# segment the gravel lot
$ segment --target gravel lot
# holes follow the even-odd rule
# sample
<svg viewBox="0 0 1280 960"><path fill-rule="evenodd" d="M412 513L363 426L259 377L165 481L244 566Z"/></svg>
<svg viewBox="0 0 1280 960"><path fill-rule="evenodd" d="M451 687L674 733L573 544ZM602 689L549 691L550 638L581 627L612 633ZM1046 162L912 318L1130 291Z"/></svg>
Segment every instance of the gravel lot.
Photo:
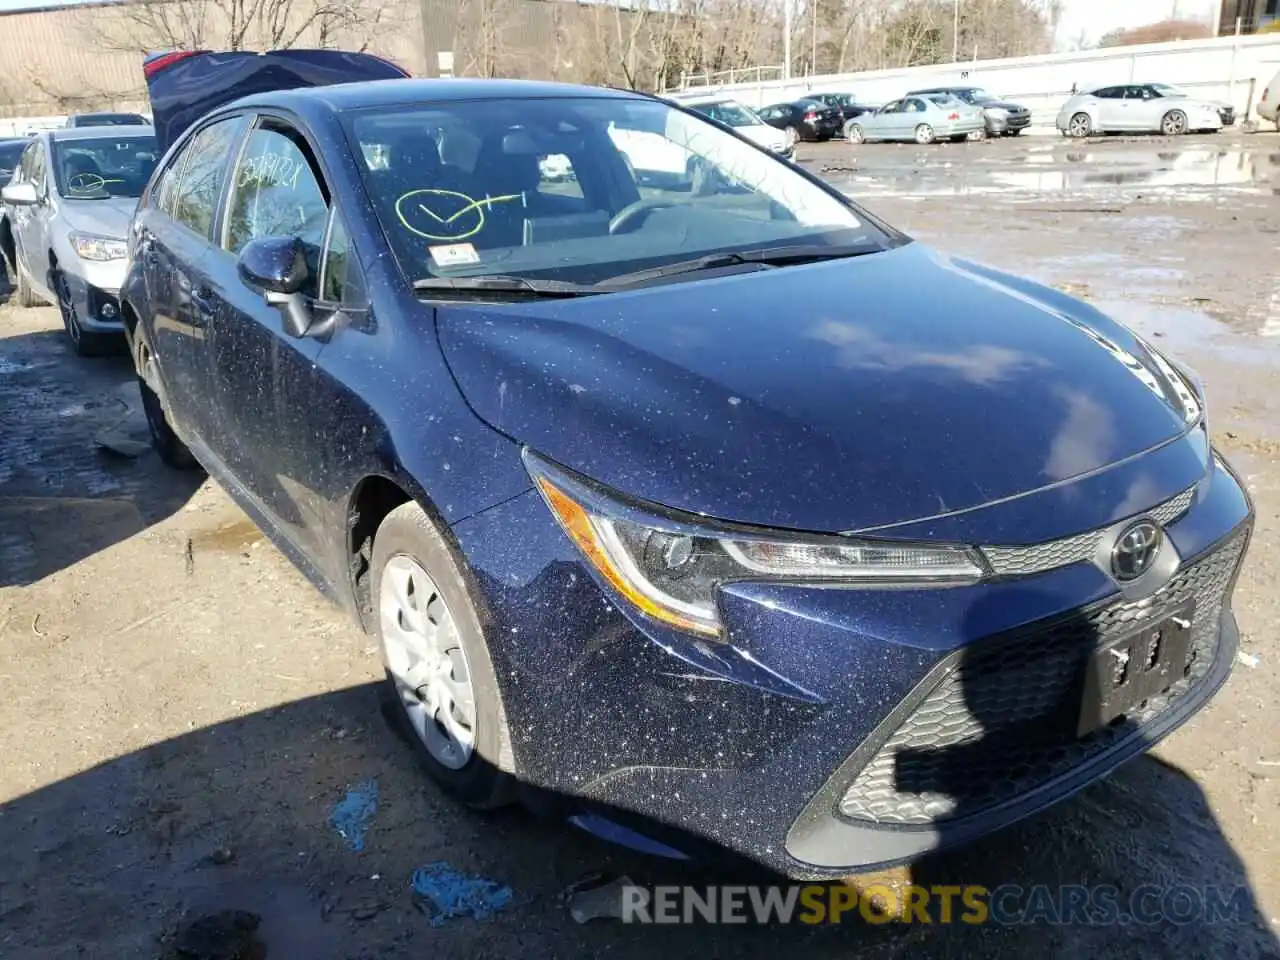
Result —
<svg viewBox="0 0 1280 960"><path fill-rule="evenodd" d="M1280 956L1280 642L1280 364L1280 134L1238 135L1073 143L1050 138L933 146L803 144L801 162L924 242L1046 281L1097 303L1194 365L1206 379L1216 441L1246 476L1258 510L1256 537L1236 595L1244 652L1229 683L1206 710L1154 751L1067 804L978 845L896 873L924 883L1173 885L1249 886L1249 914L1242 923L1121 925L730 927L642 928L605 920L581 927L568 916L559 892L593 872L669 882L707 882L693 870L620 852L568 827L515 811L486 816L456 808L431 788L381 718L373 684L382 673L373 644L325 604L216 487L166 472L153 452L128 448L141 435L130 370L124 357L81 362L68 350L54 309L0 306L0 739L0 957L146 957L160 954L183 921L228 908L260 914L259 939L272 957L527 956L762 956L796 948L811 956L1097 957ZM413 906L408 883L414 868L437 860L511 886L513 902L494 916L435 925ZM351 785L376 777L381 800L361 853L348 847L328 819ZM98 448L106 435L126 456Z"/></svg>

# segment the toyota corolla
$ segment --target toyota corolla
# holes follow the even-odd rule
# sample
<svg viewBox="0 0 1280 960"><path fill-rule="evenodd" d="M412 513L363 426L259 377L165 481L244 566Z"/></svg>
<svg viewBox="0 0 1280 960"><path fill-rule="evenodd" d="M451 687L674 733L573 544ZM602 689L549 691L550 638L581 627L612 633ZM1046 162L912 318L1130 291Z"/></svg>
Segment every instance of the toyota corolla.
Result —
<svg viewBox="0 0 1280 960"><path fill-rule="evenodd" d="M122 307L154 441L166 462L207 468L298 566L380 640L390 696L430 777L474 807L535 800L599 831L675 855L725 848L795 876L822 876L902 861L1008 824L1064 798L1141 752L1196 713L1227 678L1238 641L1230 599L1254 521L1246 492L1209 441L1202 387L1191 372L1092 306L1036 283L933 250L883 223L825 184L695 113L638 93L517 81L413 80L374 57L325 52L163 55L146 65L162 158L134 217ZM664 138L697 162L659 187L638 182L615 141L618 130ZM861 296L832 300L837 284Z"/></svg>

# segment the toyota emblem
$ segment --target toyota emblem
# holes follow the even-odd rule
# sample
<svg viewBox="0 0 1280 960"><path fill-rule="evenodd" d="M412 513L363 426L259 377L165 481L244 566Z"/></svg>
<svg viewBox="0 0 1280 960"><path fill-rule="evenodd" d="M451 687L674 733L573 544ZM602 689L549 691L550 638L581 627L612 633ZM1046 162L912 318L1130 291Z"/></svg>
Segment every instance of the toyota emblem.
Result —
<svg viewBox="0 0 1280 960"><path fill-rule="evenodd" d="M1128 527L1118 536L1111 554L1111 569L1116 580L1123 582L1131 581L1140 577L1150 569L1158 553L1162 539L1162 532L1159 526L1150 520L1141 520Z"/></svg>

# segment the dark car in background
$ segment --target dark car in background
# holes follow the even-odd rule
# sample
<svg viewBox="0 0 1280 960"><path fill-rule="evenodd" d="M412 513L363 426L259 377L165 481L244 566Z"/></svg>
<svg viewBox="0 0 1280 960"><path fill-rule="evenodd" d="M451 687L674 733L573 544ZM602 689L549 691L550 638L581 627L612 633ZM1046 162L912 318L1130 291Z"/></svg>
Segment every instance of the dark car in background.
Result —
<svg viewBox="0 0 1280 960"><path fill-rule="evenodd" d="M910 92L908 96L935 94L939 93L948 94L968 104L980 107L983 111L988 136L1017 136L1032 122L1029 109L1019 104L997 98L980 87L970 86L942 86L922 89Z"/></svg>
<svg viewBox="0 0 1280 960"><path fill-rule="evenodd" d="M823 92L811 94L809 99L822 103L837 110L839 114L839 125L840 135L844 136L850 121L859 116L877 110L876 106L857 102L857 97L853 93Z"/></svg>
<svg viewBox="0 0 1280 960"><path fill-rule="evenodd" d="M137 113L109 112L75 114L68 117L65 126L69 128L80 127L111 126L144 126L151 123L146 117Z"/></svg>
<svg viewBox="0 0 1280 960"><path fill-rule="evenodd" d="M830 139L842 129L841 113L838 109L816 100L800 99L795 101L772 104L756 111L761 118L771 126L785 131L792 143L802 140L823 142Z"/></svg>
<svg viewBox="0 0 1280 960"><path fill-rule="evenodd" d="M18 164L23 151L30 142L29 138L9 138L0 140L0 185L7 183Z"/></svg>
<svg viewBox="0 0 1280 960"><path fill-rule="evenodd" d="M378 638L390 704L429 775L449 794L483 809L515 799L671 856L728 849L795 877L840 876L980 836L1073 794L1190 719L1225 681L1237 652L1231 594L1254 522L1250 499L1210 442L1197 378L1098 309L1050 287L932 250L879 221L830 186L692 112L632 91L508 80L412 80L379 59L330 50L161 56L146 66L163 158L137 206L122 306L152 435L169 464L201 463L302 570ZM688 154L701 172L695 187L638 184L612 137L621 130Z"/></svg>

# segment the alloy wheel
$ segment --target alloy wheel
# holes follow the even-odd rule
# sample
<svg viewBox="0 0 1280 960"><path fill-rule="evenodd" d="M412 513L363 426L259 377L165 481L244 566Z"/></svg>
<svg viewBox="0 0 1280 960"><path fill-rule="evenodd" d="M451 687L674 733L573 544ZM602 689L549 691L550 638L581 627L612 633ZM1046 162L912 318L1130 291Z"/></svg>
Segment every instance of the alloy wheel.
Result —
<svg viewBox="0 0 1280 960"><path fill-rule="evenodd" d="M927 124L921 124L916 128L915 135L916 143L925 144L933 143L934 138L934 132L931 126Z"/></svg>
<svg viewBox="0 0 1280 960"><path fill-rule="evenodd" d="M447 768L457 770L465 766L473 753L475 741L476 709L470 669L461 642L457 624L435 582L415 558L399 553L388 560L381 576L379 607L384 660L412 728L433 758Z"/></svg>
<svg viewBox="0 0 1280 960"><path fill-rule="evenodd" d="M864 142L864 132L860 125L855 124L850 126L847 136L848 141L852 144L859 144Z"/></svg>
<svg viewBox="0 0 1280 960"><path fill-rule="evenodd" d="M1162 118L1162 131L1165 135L1172 136L1180 135L1186 131L1187 125L1187 118L1185 114L1180 111L1171 111Z"/></svg>
<svg viewBox="0 0 1280 960"><path fill-rule="evenodd" d="M58 273L56 286L60 310L66 331L75 346L79 347L81 343L81 331L75 307L65 275Z"/></svg>
<svg viewBox="0 0 1280 960"><path fill-rule="evenodd" d="M1079 138L1087 137L1091 132L1092 127L1090 117L1084 113L1078 113L1072 117L1069 123L1069 132L1072 137Z"/></svg>

